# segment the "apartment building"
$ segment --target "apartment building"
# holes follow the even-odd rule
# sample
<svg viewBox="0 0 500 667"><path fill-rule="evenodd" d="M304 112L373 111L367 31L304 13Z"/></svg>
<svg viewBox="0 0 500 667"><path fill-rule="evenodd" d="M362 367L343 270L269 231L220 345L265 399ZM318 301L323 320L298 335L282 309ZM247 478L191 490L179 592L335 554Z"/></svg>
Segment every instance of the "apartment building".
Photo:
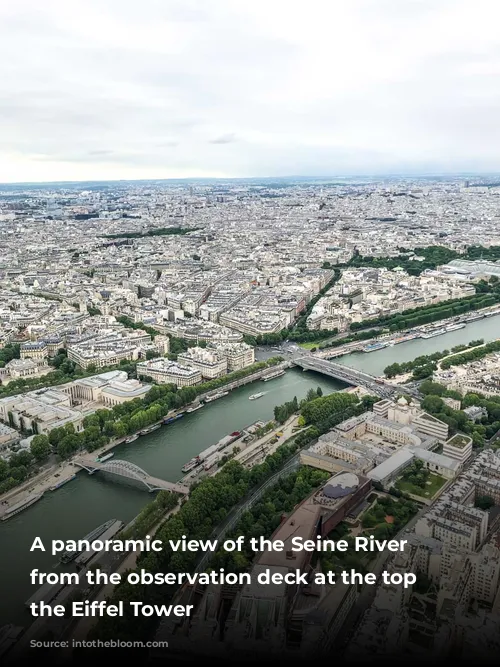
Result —
<svg viewBox="0 0 500 667"><path fill-rule="evenodd" d="M220 355L226 358L227 362L227 369L228 373L242 369L255 363L255 351L253 347L243 342L239 343L217 343L210 346L217 350Z"/></svg>
<svg viewBox="0 0 500 667"><path fill-rule="evenodd" d="M159 358L148 360L137 364L137 377L151 378L154 381L160 384L174 384L178 387L193 386L202 382L202 374L200 370L193 367L174 362L164 358Z"/></svg>
<svg viewBox="0 0 500 667"><path fill-rule="evenodd" d="M444 443L443 448L443 455L447 456L458 461L462 466L471 458L473 450L472 439L468 436L461 434L456 434Z"/></svg>
<svg viewBox="0 0 500 667"><path fill-rule="evenodd" d="M203 378L210 379L214 379L227 374L228 367L227 358L216 350L197 347L193 347L184 352L179 354L177 358L178 363L198 369L201 373Z"/></svg>
<svg viewBox="0 0 500 667"><path fill-rule="evenodd" d="M29 342L21 344L20 351L20 358L24 359L45 360L49 355L49 350L47 344L44 342L40 342Z"/></svg>

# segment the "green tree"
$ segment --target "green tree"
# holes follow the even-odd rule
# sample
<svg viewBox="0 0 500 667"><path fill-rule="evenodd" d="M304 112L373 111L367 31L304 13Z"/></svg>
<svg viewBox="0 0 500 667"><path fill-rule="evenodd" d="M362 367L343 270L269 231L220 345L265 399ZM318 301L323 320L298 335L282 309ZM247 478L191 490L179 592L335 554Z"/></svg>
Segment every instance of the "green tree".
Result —
<svg viewBox="0 0 500 667"><path fill-rule="evenodd" d="M51 452L51 447L48 436L44 435L36 435L32 440L30 445L30 449L31 453L37 462L42 462L46 460L49 456Z"/></svg>
<svg viewBox="0 0 500 667"><path fill-rule="evenodd" d="M494 499L489 496L485 495L481 496L478 496L475 501L475 506L483 510L487 510L494 506L496 504L495 503Z"/></svg>

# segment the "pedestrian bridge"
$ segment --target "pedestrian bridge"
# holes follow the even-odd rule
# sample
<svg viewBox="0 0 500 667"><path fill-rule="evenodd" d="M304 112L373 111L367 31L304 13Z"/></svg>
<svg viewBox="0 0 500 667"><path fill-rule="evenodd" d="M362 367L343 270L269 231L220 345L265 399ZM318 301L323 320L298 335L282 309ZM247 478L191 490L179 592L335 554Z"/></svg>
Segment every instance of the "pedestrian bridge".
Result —
<svg viewBox="0 0 500 667"><path fill-rule="evenodd" d="M116 459L100 463L85 457L74 460L75 465L85 470L90 474L100 471L112 474L132 480L143 484L149 492L164 490L186 495L189 493L189 488L181 484L169 482L152 476L135 464L127 461Z"/></svg>

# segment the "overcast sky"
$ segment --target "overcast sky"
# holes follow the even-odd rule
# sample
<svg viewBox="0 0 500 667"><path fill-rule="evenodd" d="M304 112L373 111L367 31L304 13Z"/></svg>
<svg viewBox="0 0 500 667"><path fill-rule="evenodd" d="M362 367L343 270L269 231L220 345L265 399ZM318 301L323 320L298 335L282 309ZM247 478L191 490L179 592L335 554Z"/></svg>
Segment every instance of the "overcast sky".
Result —
<svg viewBox="0 0 500 667"><path fill-rule="evenodd" d="M95 179L368 174L395 172L500 171L500 0L158 0L4 0L0 5L0 182Z"/></svg>

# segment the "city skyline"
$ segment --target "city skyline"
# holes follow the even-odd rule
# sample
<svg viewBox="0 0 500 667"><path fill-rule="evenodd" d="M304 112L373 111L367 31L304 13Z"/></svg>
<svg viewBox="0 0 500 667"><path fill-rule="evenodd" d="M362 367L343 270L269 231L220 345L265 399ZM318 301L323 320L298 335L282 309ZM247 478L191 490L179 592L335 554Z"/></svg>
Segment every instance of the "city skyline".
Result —
<svg viewBox="0 0 500 667"><path fill-rule="evenodd" d="M0 9L3 63L1 113L4 136L0 144L0 183L231 177L355 174L491 172L498 170L496 113L500 100L495 81L499 66L495 21L487 21L495 5L489 0L482 0L473 7L465 2L369 2L358 0L347 5L316 0L304 12L297 2L235 3L219 0L209 3L143 2L72 3L71 8L56 0L42 6L29 0Z"/></svg>

